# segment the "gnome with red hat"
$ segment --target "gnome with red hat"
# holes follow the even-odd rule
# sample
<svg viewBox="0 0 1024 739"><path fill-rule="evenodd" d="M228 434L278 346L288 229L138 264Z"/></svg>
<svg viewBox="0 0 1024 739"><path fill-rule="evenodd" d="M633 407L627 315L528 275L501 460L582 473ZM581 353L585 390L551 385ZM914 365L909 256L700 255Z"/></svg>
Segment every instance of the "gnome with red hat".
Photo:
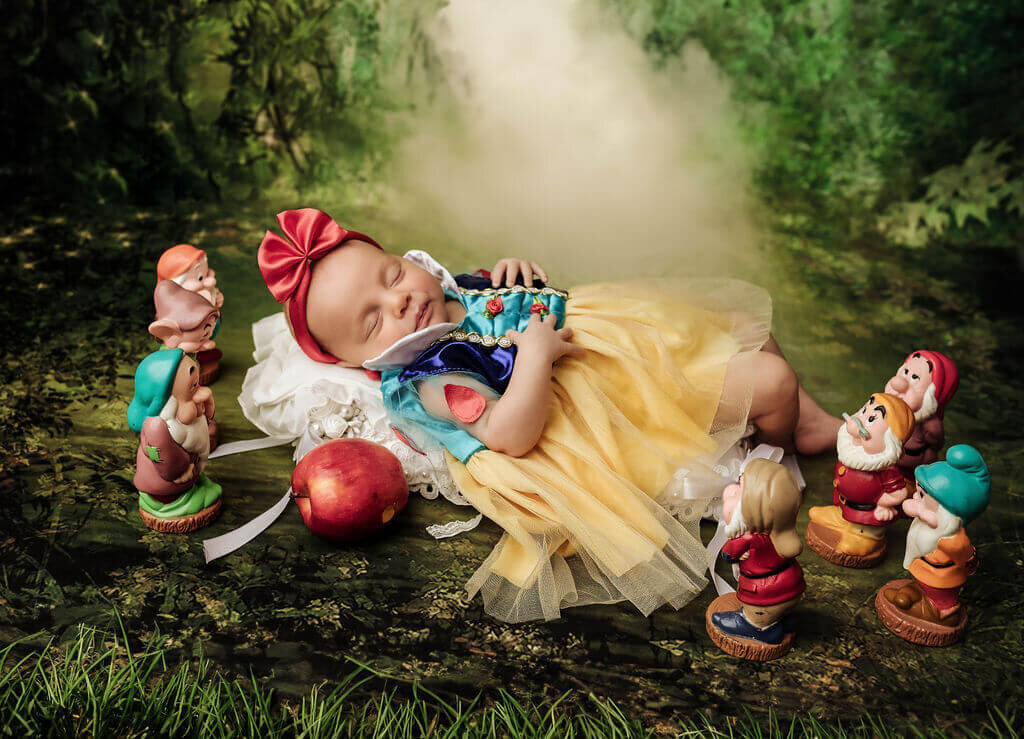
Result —
<svg viewBox="0 0 1024 739"><path fill-rule="evenodd" d="M944 443L943 419L945 406L956 392L959 384L959 374L953 361L943 354L929 350L918 350L908 355L903 364L885 386L885 392L900 398L912 409L916 423L912 435L906 442L898 465L908 480L913 480L915 470L918 466L935 462Z"/></svg>

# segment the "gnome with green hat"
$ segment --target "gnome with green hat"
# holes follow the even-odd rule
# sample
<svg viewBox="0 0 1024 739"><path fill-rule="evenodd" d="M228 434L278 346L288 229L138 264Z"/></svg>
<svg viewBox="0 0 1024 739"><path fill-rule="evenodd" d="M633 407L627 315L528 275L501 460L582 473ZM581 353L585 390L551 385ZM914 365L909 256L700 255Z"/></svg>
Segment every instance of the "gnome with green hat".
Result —
<svg viewBox="0 0 1024 739"><path fill-rule="evenodd" d="M896 610L892 613L910 623L922 621L930 640L917 642L926 644L951 643L959 638L966 624L966 614L958 599L961 587L977 568L977 555L963 528L984 511L990 499L990 477L985 461L976 449L967 445L957 445L949 448L945 461L922 466L915 470L916 492L902 504L904 512L913 519L908 534L904 565L914 579L890 583L878 593ZM910 637L894 629L900 636Z"/></svg>
<svg viewBox="0 0 1024 739"><path fill-rule="evenodd" d="M198 529L212 522L220 512L221 487L210 480L203 472L210 449L209 419L214 416L214 402L210 389L199 384L199 367L195 360L180 349L155 351L142 360L135 373L135 392L127 412L129 426L140 434L134 483L139 492L140 515L148 527L164 532L182 533Z"/></svg>

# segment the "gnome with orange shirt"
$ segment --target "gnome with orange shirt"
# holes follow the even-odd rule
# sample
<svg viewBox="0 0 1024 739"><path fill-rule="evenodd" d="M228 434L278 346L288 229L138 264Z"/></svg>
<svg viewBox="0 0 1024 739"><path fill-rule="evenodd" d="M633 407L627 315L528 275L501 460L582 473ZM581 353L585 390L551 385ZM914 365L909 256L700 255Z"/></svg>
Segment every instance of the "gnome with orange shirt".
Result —
<svg viewBox="0 0 1024 739"><path fill-rule="evenodd" d="M216 274L208 265L206 252L188 244L179 244L164 251L157 263L157 273L158 281L169 280L184 288L201 296L217 309L221 309L224 301L223 295L217 288ZM216 380L219 375L222 352L218 349L214 348L200 351L196 355L202 371L203 384L209 384ZM215 337L220 325L220 313L210 339Z"/></svg>
<svg viewBox="0 0 1024 739"><path fill-rule="evenodd" d="M913 518L908 534L904 564L912 578L889 582L879 590L875 603L880 618L886 627L909 642L941 647L959 640L966 626L967 616L959 601L959 590L978 567L977 554L963 528L984 511L990 499L990 478L988 469L979 452L968 444L950 447L945 461L918 467L916 471L916 492L902 504L904 512Z"/></svg>

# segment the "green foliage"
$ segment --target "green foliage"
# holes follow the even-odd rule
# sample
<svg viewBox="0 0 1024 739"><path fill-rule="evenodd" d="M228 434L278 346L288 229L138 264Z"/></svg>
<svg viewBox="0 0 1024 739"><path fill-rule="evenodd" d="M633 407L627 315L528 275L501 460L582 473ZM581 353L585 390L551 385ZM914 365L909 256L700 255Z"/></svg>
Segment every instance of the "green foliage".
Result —
<svg viewBox="0 0 1024 739"><path fill-rule="evenodd" d="M894 203L879 221L879 230L896 243L912 247L923 247L931 240L944 234L952 222L958 229L963 229L971 217L988 227L991 211L1002 211L1004 215L1024 216L1024 176L1020 162L1010 161L1011 148L1005 141L995 145L982 139L973 147L963 164L947 166L922 180L927 189L922 199Z"/></svg>
<svg viewBox="0 0 1024 739"><path fill-rule="evenodd" d="M241 196L294 173L300 184L334 169L340 155L362 156L366 130L375 130L371 120L356 124L357 111L367 112L376 86L377 25L375 0L350 0L339 4L318 0L188 0L182 3L97 0L37 4L24 0L7 4L0 40L10 62L0 72L5 98L0 120L6 135L0 145L0 179L36 197L115 198L145 202L216 196L226 186L228 195Z"/></svg>
<svg viewBox="0 0 1024 739"><path fill-rule="evenodd" d="M273 166L283 159L291 162L300 184L335 179L345 168L343 160L348 152L363 153L374 128L371 105L377 89L378 24L376 3L356 0L337 3L326 0L238 0L227 8L231 31L228 50L217 57L231 68L231 81L218 124L227 139L233 141L243 168L259 161Z"/></svg>
<svg viewBox="0 0 1024 739"><path fill-rule="evenodd" d="M760 196L774 206L799 202L864 234L874 219L864 217L880 203L908 197L921 176L963 156L981 133L991 140L1007 140L1016 146L1024 105L1018 69L1024 62L1024 54L1011 29L1020 26L1020 7L963 0L937 5L919 0L905 2L834 0L799 0L779 3L772 0L607 0L625 15L644 18L644 43L657 58L675 57L686 40L697 39L734 84L734 96L744 110L747 131L760 155L758 177Z"/></svg>

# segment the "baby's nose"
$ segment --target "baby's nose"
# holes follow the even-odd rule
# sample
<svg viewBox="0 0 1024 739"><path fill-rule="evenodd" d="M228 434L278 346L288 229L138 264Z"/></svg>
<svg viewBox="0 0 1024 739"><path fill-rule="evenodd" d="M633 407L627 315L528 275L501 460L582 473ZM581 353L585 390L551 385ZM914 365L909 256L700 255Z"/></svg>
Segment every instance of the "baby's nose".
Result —
<svg viewBox="0 0 1024 739"><path fill-rule="evenodd" d="M397 292L394 296L394 310L396 315L400 317L403 316L411 301L411 295L407 292Z"/></svg>

